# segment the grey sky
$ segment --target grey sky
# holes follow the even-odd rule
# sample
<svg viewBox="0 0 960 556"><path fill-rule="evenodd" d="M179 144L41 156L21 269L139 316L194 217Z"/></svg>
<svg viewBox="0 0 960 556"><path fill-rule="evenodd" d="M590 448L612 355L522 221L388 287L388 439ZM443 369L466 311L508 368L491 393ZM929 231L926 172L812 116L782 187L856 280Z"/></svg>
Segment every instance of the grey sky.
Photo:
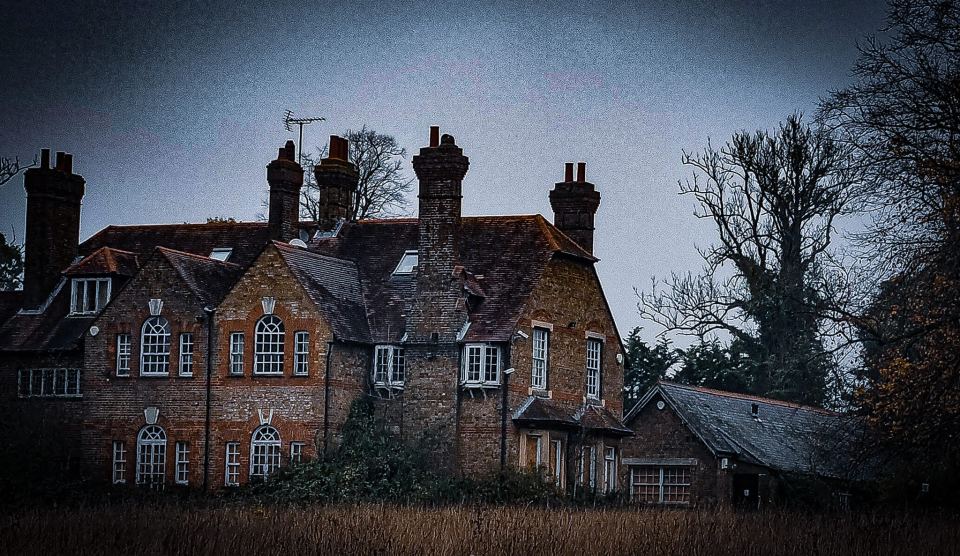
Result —
<svg viewBox="0 0 960 556"><path fill-rule="evenodd" d="M638 323L633 286L648 287L650 276L698 268L696 246L711 242L711 228L692 217L692 199L677 196L677 180L689 174L680 164L681 149L700 149L709 137L719 143L739 129L771 128L793 110L812 112L819 97L849 82L856 41L883 25L883 2L856 0L842 3L811 1L669 2L371 3L293 4L193 2L77 3L70 7L24 3L2 8L7 21L0 49L0 155L31 158L42 146L74 153L74 169L88 180L80 235L85 238L108 224L202 221L210 215L254 220L266 195L265 166L289 135L280 123L284 109L328 119L307 129L306 147L322 144L329 134L364 125L395 136L411 154L426 143L429 124L455 136L472 163L464 183L464 214L541 213L552 219L547 195L567 161L587 161L587 176L602 192L595 243L601 279L623 335ZM0 226L22 241L25 197L20 178L0 188Z"/></svg>

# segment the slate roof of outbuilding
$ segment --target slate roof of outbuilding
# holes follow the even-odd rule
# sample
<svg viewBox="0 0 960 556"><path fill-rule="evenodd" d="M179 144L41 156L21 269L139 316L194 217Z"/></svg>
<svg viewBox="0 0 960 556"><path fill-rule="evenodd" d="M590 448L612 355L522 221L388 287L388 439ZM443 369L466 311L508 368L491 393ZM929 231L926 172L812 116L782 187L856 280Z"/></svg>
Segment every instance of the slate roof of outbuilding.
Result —
<svg viewBox="0 0 960 556"><path fill-rule="evenodd" d="M512 336L521 313L543 271L554 256L567 256L591 263L597 260L539 215L463 217L461 224L460 263L463 267L464 290L476 299L470 306L469 319L471 324L463 341L508 341ZM399 219L367 220L345 223L336 237L315 238L308 247L313 251L356 262L367 307L377 309L369 317L370 334L375 342L397 342L403 335L405 326L404 315L407 302L413 299L416 290L415 273L401 276L393 274L405 251L418 249L418 228L416 219Z"/></svg>
<svg viewBox="0 0 960 556"><path fill-rule="evenodd" d="M308 295L330 323L336 340L369 343L371 340L357 266L354 262L323 255L281 242L273 242L297 280L301 283Z"/></svg>
<svg viewBox="0 0 960 556"><path fill-rule="evenodd" d="M715 455L732 454L742 461L781 471L833 477L847 477L850 471L844 467L849 463L841 439L854 432L855 423L839 414L825 409L765 398L663 381L659 381L623 419L633 430L644 425L636 419L642 409L660 394L686 424L707 446ZM752 413L753 405L757 405L757 416Z"/></svg>

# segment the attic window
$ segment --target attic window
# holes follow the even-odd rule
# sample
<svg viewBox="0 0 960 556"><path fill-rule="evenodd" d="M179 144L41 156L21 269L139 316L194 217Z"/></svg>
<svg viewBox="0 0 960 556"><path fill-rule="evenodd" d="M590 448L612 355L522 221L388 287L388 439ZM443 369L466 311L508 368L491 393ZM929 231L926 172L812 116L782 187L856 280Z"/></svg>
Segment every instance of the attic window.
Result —
<svg viewBox="0 0 960 556"><path fill-rule="evenodd" d="M415 250L411 250L405 252L399 263L393 273L394 275L403 274L410 274L418 267L418 252Z"/></svg>
<svg viewBox="0 0 960 556"><path fill-rule="evenodd" d="M98 278L94 279L73 279L71 283L71 300L70 315L76 315L95 314L101 310L106 305L110 298L111 280L108 278Z"/></svg>
<svg viewBox="0 0 960 556"><path fill-rule="evenodd" d="M232 253L232 248L222 247L217 247L212 250L209 257L220 261L225 261L229 258Z"/></svg>

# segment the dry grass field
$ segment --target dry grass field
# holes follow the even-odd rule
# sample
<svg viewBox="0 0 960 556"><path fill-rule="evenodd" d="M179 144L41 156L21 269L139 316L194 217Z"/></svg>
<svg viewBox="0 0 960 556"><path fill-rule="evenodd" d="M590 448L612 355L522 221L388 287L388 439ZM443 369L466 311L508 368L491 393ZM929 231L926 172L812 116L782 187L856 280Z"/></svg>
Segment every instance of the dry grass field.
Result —
<svg viewBox="0 0 960 556"><path fill-rule="evenodd" d="M236 555L245 554L435 554L439 555L538 554L680 554L795 555L956 554L960 549L960 524L955 516L940 514L914 517L892 514L814 514L783 512L739 514L673 510L604 509L561 509L465 506L434 509L387 506L273 507L234 505L203 507L167 503L123 503L94 508L33 509L0 515L0 554L105 554L116 555L185 554Z"/></svg>

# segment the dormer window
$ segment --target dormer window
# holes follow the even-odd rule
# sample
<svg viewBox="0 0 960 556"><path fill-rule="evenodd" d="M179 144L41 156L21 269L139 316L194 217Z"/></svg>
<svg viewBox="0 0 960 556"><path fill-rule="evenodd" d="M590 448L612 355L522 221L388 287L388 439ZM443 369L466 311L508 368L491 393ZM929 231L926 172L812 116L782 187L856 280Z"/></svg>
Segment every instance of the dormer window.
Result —
<svg viewBox="0 0 960 556"><path fill-rule="evenodd" d="M81 279L73 279L71 289L71 302L70 315L78 315L95 314L105 307L110 298L111 280L108 278L83 278Z"/></svg>
<svg viewBox="0 0 960 556"><path fill-rule="evenodd" d="M227 261L231 254L233 249L226 247L217 247L212 250L209 257L220 261Z"/></svg>
<svg viewBox="0 0 960 556"><path fill-rule="evenodd" d="M393 273L395 275L410 274L418 267L418 252L415 250L411 250L405 252L398 265Z"/></svg>

